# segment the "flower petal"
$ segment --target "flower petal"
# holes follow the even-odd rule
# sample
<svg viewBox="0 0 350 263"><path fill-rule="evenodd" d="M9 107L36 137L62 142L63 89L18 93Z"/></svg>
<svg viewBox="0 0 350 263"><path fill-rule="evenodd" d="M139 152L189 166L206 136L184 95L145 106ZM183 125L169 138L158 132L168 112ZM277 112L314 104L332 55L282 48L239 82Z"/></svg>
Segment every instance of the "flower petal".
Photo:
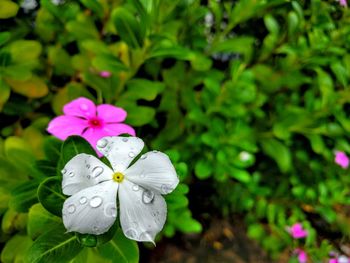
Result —
<svg viewBox="0 0 350 263"><path fill-rule="evenodd" d="M71 116L75 116L79 117L88 118L96 116L96 107L94 103L90 100L86 98L81 97L74 100L64 106L63 111L65 115Z"/></svg>
<svg viewBox="0 0 350 263"><path fill-rule="evenodd" d="M79 154L74 157L67 163L62 171L63 176L62 187L63 193L66 195L72 195L78 192L83 189L90 187L99 183L107 180L111 180L113 175L113 171L106 165L94 156L86 154Z"/></svg>
<svg viewBox="0 0 350 263"><path fill-rule="evenodd" d="M130 126L126 124L119 123L113 124L115 123L110 123L105 125L104 130L105 131L111 136L112 135L116 136L124 133L128 134L132 136L135 136L135 130Z"/></svg>
<svg viewBox="0 0 350 263"><path fill-rule="evenodd" d="M120 207L120 223L125 236L133 240L150 242L154 243L155 236L161 231L166 220L166 216L167 212L166 207L166 203L163 197L151 191L145 189L125 179L119 186L119 194L118 192Z"/></svg>
<svg viewBox="0 0 350 263"><path fill-rule="evenodd" d="M69 232L74 231L84 234L90 234L99 235L107 232L114 223L117 215L116 204L116 197L118 188L118 184L112 181L107 181L85 189L68 198L64 203L62 212L64 225Z"/></svg>
<svg viewBox="0 0 350 263"><path fill-rule="evenodd" d="M142 155L138 161L130 167L124 172L126 178L134 183L139 185L145 188L156 192L160 194L167 194L171 192L175 189L179 182L175 169L171 162L169 158L166 154L157 151L153 151Z"/></svg>
<svg viewBox="0 0 350 263"><path fill-rule="evenodd" d="M140 138L136 137L122 137L115 136L111 137L105 137L101 139L97 143L97 148L110 162L115 172L124 172L128 166L132 161L141 151L143 149L144 143Z"/></svg>
<svg viewBox="0 0 350 263"><path fill-rule="evenodd" d="M47 130L49 133L62 140L65 140L68 136L75 135L80 135L84 132L82 131L87 127L87 123L86 120L71 116L59 116L55 118L49 123Z"/></svg>
<svg viewBox="0 0 350 263"><path fill-rule="evenodd" d="M104 104L97 106L97 113L98 117L102 118L105 122L110 123L115 123L124 121L127 115L127 113L124 109L111 105L107 104Z"/></svg>

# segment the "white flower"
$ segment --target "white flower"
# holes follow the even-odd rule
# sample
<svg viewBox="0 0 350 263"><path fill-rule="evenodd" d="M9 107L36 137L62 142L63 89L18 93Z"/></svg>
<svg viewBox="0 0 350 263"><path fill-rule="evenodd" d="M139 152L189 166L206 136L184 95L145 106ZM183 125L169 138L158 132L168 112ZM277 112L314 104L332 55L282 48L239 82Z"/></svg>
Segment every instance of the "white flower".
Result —
<svg viewBox="0 0 350 263"><path fill-rule="evenodd" d="M162 230L167 214L165 199L160 195L170 193L175 189L179 181L175 170L170 160L166 154L156 151L149 152L143 155L132 165L128 167L133 160L142 150L144 143L139 137L104 137L97 142L97 148L110 162L113 170L95 157L87 154L78 154L67 163L62 171L63 175L62 188L65 195L72 195L63 204L63 222L67 230L87 234L99 235L107 232L114 223L117 216L117 205L116 200L118 195L118 202L120 217L120 223L125 236L133 240L154 242L155 235Z"/></svg>
<svg viewBox="0 0 350 263"><path fill-rule="evenodd" d="M37 4L36 0L24 0L21 4L21 8L23 8L25 12L28 12L36 8L38 4Z"/></svg>

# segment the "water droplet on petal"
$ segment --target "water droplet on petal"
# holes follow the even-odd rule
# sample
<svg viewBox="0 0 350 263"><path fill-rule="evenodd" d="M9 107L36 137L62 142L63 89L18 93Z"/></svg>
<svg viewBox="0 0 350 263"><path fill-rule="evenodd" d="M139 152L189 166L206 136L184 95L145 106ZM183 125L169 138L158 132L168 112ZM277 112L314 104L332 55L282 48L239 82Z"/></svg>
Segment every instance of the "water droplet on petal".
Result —
<svg viewBox="0 0 350 263"><path fill-rule="evenodd" d="M74 175L74 172L70 172L68 175L71 177L74 177L75 173Z"/></svg>
<svg viewBox="0 0 350 263"><path fill-rule="evenodd" d="M96 166L92 171L92 176L95 178L99 176L103 173L104 169L100 166Z"/></svg>
<svg viewBox="0 0 350 263"><path fill-rule="evenodd" d="M101 197L97 196L96 196L92 198L90 202L90 206L94 208L95 208L99 207L102 203L103 201Z"/></svg>
<svg viewBox="0 0 350 263"><path fill-rule="evenodd" d="M158 151L156 150L151 151L154 153L158 153Z"/></svg>
<svg viewBox="0 0 350 263"><path fill-rule="evenodd" d="M65 169L64 169L60 172L63 174L64 174L68 171Z"/></svg>
<svg viewBox="0 0 350 263"><path fill-rule="evenodd" d="M131 158L135 157L135 153L133 152L129 152L129 154L128 154L130 158Z"/></svg>
<svg viewBox="0 0 350 263"><path fill-rule="evenodd" d="M82 204L85 204L87 202L87 198L85 197L81 197L79 201L81 205Z"/></svg>
<svg viewBox="0 0 350 263"><path fill-rule="evenodd" d="M115 207L113 207L110 209L111 215L112 217L116 217L117 216L117 212Z"/></svg>
<svg viewBox="0 0 350 263"><path fill-rule="evenodd" d="M86 104L81 104L80 107L81 110L86 111L89 109L88 105Z"/></svg>
<svg viewBox="0 0 350 263"><path fill-rule="evenodd" d="M106 139L102 139L97 142L97 147L102 148L106 147L107 143L108 143Z"/></svg>
<svg viewBox="0 0 350 263"><path fill-rule="evenodd" d="M171 192L172 190L172 189L169 185L165 184L162 184L161 186L161 190L162 194L167 194Z"/></svg>
<svg viewBox="0 0 350 263"><path fill-rule="evenodd" d="M76 209L74 205L72 204L68 206L67 211L72 214L73 213L74 213Z"/></svg>
<svg viewBox="0 0 350 263"><path fill-rule="evenodd" d="M128 138L124 138L126 137L122 138L123 143L124 142L127 142L128 140Z"/></svg>
<svg viewBox="0 0 350 263"><path fill-rule="evenodd" d="M95 232L98 231L99 228L96 226L94 226L93 229Z"/></svg>
<svg viewBox="0 0 350 263"><path fill-rule="evenodd" d="M132 186L132 190L137 191L140 189L139 185L135 184Z"/></svg>
<svg viewBox="0 0 350 263"><path fill-rule="evenodd" d="M142 194L142 202L146 204L149 204L153 202L155 194L151 191L149 190L144 190Z"/></svg>
<svg viewBox="0 0 350 263"><path fill-rule="evenodd" d="M139 158L143 160L146 159L147 155L145 154L144 154Z"/></svg>
<svg viewBox="0 0 350 263"><path fill-rule="evenodd" d="M140 176L141 178L145 178L145 174L142 173Z"/></svg>
<svg viewBox="0 0 350 263"><path fill-rule="evenodd" d="M135 238L137 237L137 233L136 230L135 230L131 228L129 229L126 231L125 230L125 235L130 238Z"/></svg>

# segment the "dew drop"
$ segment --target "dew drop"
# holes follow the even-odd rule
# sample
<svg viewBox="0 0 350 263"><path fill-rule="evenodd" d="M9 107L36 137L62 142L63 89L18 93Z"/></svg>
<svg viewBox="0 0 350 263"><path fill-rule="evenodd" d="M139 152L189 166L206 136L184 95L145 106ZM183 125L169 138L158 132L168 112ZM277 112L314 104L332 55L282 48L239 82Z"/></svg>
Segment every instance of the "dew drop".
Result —
<svg viewBox="0 0 350 263"><path fill-rule="evenodd" d="M85 204L87 202L87 198L85 197L81 197L79 201L81 205L82 204Z"/></svg>
<svg viewBox="0 0 350 263"><path fill-rule="evenodd" d="M154 153L158 153L158 151L156 150L151 151Z"/></svg>
<svg viewBox="0 0 350 263"><path fill-rule="evenodd" d="M102 167L100 166L96 166L92 171L92 177L96 178L96 177L100 176L103 172L104 171Z"/></svg>
<svg viewBox="0 0 350 263"><path fill-rule="evenodd" d="M143 160L146 159L147 155L145 154L144 154L139 158Z"/></svg>
<svg viewBox="0 0 350 263"><path fill-rule="evenodd" d="M147 231L146 231L142 233L141 234L139 238L141 241L153 241L151 233Z"/></svg>
<svg viewBox="0 0 350 263"><path fill-rule="evenodd" d="M131 158L135 157L135 153L133 152L129 152L129 154L128 154L130 158Z"/></svg>
<svg viewBox="0 0 350 263"><path fill-rule="evenodd" d="M138 191L140 189L139 185L135 184L132 186L132 190L134 191Z"/></svg>
<svg viewBox="0 0 350 263"><path fill-rule="evenodd" d="M141 178L145 178L145 174L142 173L140 176Z"/></svg>
<svg viewBox="0 0 350 263"><path fill-rule="evenodd" d="M95 208L99 207L102 203L103 201L101 197L97 196L96 196L92 198L90 202L90 206L94 208Z"/></svg>
<svg viewBox="0 0 350 263"><path fill-rule="evenodd" d="M75 173L74 175L74 172L70 172L68 175L71 177L74 177Z"/></svg>
<svg viewBox="0 0 350 263"><path fill-rule="evenodd" d="M107 140L106 139L102 139L97 142L97 147L102 148L106 147L107 145Z"/></svg>
<svg viewBox="0 0 350 263"><path fill-rule="evenodd" d="M155 194L151 191L149 190L145 190L144 192L143 190L142 197L142 202L146 204L149 204L153 202Z"/></svg>
<svg viewBox="0 0 350 263"><path fill-rule="evenodd" d="M69 205L67 209L67 210L70 214L74 213L76 209L74 205L72 204L73 205Z"/></svg>
<svg viewBox="0 0 350 263"><path fill-rule="evenodd" d="M171 192L172 190L170 186L166 184L162 184L161 186L161 190L163 194L167 194Z"/></svg>
<svg viewBox="0 0 350 263"><path fill-rule="evenodd" d="M94 226L93 229L96 233L99 229L97 226Z"/></svg>
<svg viewBox="0 0 350 263"><path fill-rule="evenodd" d="M112 207L110 210L111 214L111 217L116 217L117 215L116 208Z"/></svg>
<svg viewBox="0 0 350 263"><path fill-rule="evenodd" d="M133 229L129 228L131 229L128 229L125 233L126 236L130 238L136 238L137 236L137 232Z"/></svg>
<svg viewBox="0 0 350 263"><path fill-rule="evenodd" d="M65 169L64 169L60 171L62 172L60 173L64 174L68 171Z"/></svg>
<svg viewBox="0 0 350 263"><path fill-rule="evenodd" d="M123 143L124 142L127 142L128 140L128 138L124 138L126 137L122 138Z"/></svg>

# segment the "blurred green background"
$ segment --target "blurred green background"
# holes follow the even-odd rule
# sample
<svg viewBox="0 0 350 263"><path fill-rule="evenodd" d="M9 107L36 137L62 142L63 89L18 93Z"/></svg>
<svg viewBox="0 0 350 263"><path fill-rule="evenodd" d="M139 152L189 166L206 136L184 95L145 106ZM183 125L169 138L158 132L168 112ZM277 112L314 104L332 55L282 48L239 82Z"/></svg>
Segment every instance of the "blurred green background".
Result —
<svg viewBox="0 0 350 263"><path fill-rule="evenodd" d="M343 169L334 162L335 150L350 154L349 134L350 130L350 11L335 0L234 0L230 1L204 0L60 0L22 1L0 0L0 199L2 262L155 262L205 262L299 262L293 249L300 248L306 251L310 262L326 262L331 252L350 256L350 179L348 169ZM103 242L99 238L64 234L60 212L62 201L52 193L60 190L59 158L76 139L83 149L89 148L86 142L76 138L63 143L46 132L48 122L62 113L62 106L78 97L87 97L97 104L106 103L124 108L129 113L125 122L135 128L137 136L143 139L148 147L166 152L174 164L181 181L175 192L166 197L168 208L167 222L158 239L156 248L126 240L118 228ZM285 228L299 221L309 233L305 239L294 240ZM112 74L108 77L99 76L104 70ZM73 237L74 242L64 243Z"/></svg>

